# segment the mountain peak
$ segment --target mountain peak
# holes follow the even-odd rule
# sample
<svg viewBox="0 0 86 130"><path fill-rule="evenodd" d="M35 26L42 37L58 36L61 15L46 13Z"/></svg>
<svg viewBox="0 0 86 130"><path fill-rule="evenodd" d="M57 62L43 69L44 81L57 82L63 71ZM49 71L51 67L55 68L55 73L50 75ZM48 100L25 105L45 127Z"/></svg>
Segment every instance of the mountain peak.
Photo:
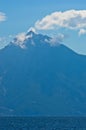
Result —
<svg viewBox="0 0 86 130"><path fill-rule="evenodd" d="M32 27L28 29L30 30L27 31L27 34L37 34L36 30L34 30L36 29Z"/></svg>
<svg viewBox="0 0 86 130"><path fill-rule="evenodd" d="M58 43L60 43L58 39L57 38L53 38L46 35L36 33L35 29L34 28L30 28L27 32L28 33L21 33L16 36L11 43L13 43L13 44L21 47L22 49L27 48L28 48L28 45L45 46L44 45L54 46L61 45Z"/></svg>
<svg viewBox="0 0 86 130"><path fill-rule="evenodd" d="M35 35L36 33L34 31L30 30L31 31L27 32L26 36L31 36L31 37Z"/></svg>

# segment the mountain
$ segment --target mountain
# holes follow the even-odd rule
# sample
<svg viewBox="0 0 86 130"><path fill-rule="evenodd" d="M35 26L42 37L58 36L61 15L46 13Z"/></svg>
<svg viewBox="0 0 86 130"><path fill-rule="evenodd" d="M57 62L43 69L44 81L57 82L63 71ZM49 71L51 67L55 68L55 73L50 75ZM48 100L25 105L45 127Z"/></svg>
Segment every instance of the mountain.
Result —
<svg viewBox="0 0 86 130"><path fill-rule="evenodd" d="M4 116L8 115L10 116L14 115L21 116L86 116L86 56L80 55L72 51L72 50L57 42L53 43L53 39L52 38L45 35L35 33L32 31L30 31L22 37L18 37L14 38L12 42L6 47L4 49L0 50L0 115Z"/></svg>

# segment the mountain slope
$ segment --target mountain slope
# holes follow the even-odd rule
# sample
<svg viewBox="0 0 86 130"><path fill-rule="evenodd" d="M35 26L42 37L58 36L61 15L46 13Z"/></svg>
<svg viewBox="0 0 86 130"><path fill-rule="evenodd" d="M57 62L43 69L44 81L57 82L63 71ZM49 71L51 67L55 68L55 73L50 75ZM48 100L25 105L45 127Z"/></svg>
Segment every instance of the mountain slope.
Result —
<svg viewBox="0 0 86 130"><path fill-rule="evenodd" d="M0 115L38 115L45 116L49 115L54 116L59 115L57 116L70 115L86 115L86 67L85 69L86 63L86 57L77 54L68 48L61 44L57 43L58 44L54 47L51 43L52 38L40 34L36 34L32 31L27 34L26 33L26 37L23 42L19 41L19 39L15 38L9 46L0 51L0 105Z"/></svg>

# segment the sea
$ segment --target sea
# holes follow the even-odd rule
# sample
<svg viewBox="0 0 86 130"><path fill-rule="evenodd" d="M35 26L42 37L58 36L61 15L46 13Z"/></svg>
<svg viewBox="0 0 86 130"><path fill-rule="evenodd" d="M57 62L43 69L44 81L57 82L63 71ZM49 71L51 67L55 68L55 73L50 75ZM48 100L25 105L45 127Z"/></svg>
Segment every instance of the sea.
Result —
<svg viewBox="0 0 86 130"><path fill-rule="evenodd" d="M86 117L0 117L0 130L86 130Z"/></svg>

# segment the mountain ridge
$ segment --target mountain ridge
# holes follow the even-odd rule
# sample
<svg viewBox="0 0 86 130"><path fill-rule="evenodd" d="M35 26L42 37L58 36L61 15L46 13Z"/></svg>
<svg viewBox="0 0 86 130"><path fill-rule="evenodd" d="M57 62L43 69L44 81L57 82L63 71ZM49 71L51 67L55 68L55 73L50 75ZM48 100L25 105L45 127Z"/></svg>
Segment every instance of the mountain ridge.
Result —
<svg viewBox="0 0 86 130"><path fill-rule="evenodd" d="M1 109L0 115L6 116L5 115L30 116L81 116L86 115L86 93L86 62L86 58L81 55L79 55L68 48L61 44L52 46L48 43L45 42L46 36L38 34L35 35L37 35L36 39L32 37L31 37L32 41L29 38L25 41L23 37L23 39L26 46L26 48L21 48L21 46L17 44L10 43L10 45L0 51L0 94L1 92L0 99L0 111ZM35 45L31 44L33 39ZM47 39L51 40L51 38L47 36Z"/></svg>

